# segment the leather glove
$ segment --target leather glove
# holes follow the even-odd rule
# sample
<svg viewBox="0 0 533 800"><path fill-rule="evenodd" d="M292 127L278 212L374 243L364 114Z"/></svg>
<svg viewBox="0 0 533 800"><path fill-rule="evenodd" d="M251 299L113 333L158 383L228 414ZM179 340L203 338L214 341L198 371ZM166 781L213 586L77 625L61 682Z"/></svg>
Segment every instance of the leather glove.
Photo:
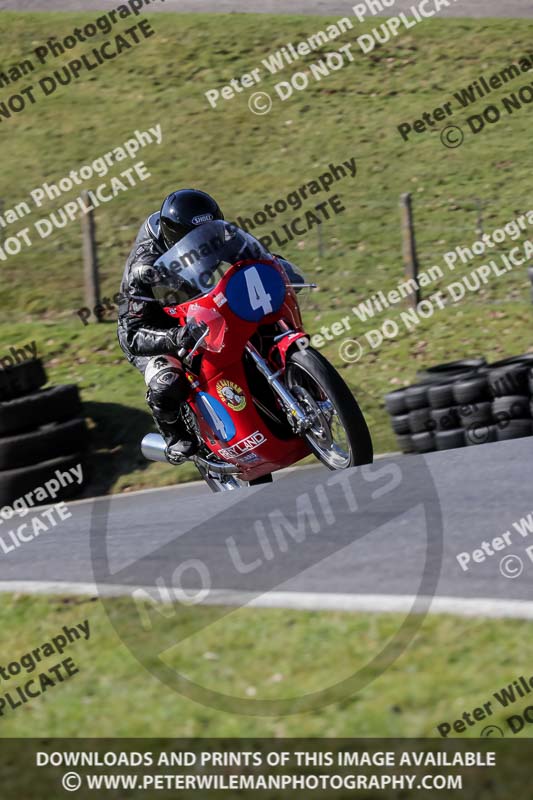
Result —
<svg viewBox="0 0 533 800"><path fill-rule="evenodd" d="M170 351L179 352L192 350L199 339L205 330L206 325L190 323L182 327L171 329L167 334L167 342Z"/></svg>
<svg viewBox="0 0 533 800"><path fill-rule="evenodd" d="M177 353L184 348L188 349L194 345L194 340L191 344L191 337L187 325L182 327L174 328L168 331L166 335L166 341L169 352Z"/></svg>

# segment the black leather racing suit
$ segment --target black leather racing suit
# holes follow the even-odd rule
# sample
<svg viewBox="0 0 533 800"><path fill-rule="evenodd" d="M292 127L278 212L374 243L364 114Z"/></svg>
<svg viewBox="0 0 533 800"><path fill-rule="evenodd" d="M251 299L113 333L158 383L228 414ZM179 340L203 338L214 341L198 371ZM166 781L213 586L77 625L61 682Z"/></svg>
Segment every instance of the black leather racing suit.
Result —
<svg viewBox="0 0 533 800"><path fill-rule="evenodd" d="M118 326L118 337L120 345L129 361L143 374L148 389L146 398L158 427L168 444L180 438L184 432L179 414L180 405L188 395L189 385L180 362L169 339L169 332L177 327L176 322L164 312L159 303L154 299L149 278L152 266L167 250L159 234L159 212L147 218L140 229L131 252L127 260L121 284ZM277 256L293 283L302 283L304 279L291 263Z"/></svg>
<svg viewBox="0 0 533 800"><path fill-rule="evenodd" d="M159 236L159 213L149 217L141 227L126 263L120 290L121 300L119 308L118 331L119 342L129 361L142 370L146 365L146 359L159 354L163 355L168 353L167 332L176 326L176 321L171 319L163 310L158 302L154 299L150 283L145 268L150 267L167 251Z"/></svg>

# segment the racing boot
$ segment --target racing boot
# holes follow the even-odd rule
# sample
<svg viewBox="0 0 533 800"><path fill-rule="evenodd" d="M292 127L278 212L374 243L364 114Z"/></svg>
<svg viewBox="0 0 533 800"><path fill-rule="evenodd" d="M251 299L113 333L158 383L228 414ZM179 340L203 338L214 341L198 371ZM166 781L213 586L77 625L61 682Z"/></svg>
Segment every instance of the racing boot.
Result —
<svg viewBox="0 0 533 800"><path fill-rule="evenodd" d="M198 449L198 443L189 438L185 438L181 438L176 440L172 440L167 443L166 456L168 461L173 465L179 465L196 453Z"/></svg>
<svg viewBox="0 0 533 800"><path fill-rule="evenodd" d="M159 420L155 420L161 434L165 440L167 446L166 451L166 455L169 462L175 466L182 463L193 455L198 451L198 443L196 438L188 431L181 418L179 417L172 422Z"/></svg>

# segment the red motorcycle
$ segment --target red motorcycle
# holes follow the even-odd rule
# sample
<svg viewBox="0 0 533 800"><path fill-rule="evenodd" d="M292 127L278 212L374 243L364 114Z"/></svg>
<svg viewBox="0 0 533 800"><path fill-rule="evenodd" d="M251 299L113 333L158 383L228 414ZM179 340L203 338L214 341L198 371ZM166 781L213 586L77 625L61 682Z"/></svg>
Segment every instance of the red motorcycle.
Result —
<svg viewBox="0 0 533 800"><path fill-rule="evenodd" d="M294 283L280 262L251 235L227 222L214 221L199 226L159 259L155 266L154 297L180 326L187 324L195 342L193 349L179 352L192 390L181 412L188 427L199 438L199 453L191 458L211 490L218 492L272 481L272 472L288 467L313 453L328 469L337 470L373 462L372 442L363 414L345 382L329 362L312 347L304 330L295 289L311 285ZM158 434L150 434L143 439L142 450L147 459L166 462L164 439Z"/></svg>

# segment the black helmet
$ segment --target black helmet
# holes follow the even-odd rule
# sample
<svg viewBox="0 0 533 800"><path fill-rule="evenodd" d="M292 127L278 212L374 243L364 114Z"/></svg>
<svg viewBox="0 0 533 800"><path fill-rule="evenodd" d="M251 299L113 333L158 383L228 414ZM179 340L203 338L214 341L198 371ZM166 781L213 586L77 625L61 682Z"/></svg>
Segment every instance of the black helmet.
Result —
<svg viewBox="0 0 533 800"><path fill-rule="evenodd" d="M160 219L160 229L163 242L169 249L196 227L205 223L215 220L224 220L224 216L215 200L210 195L198 190L186 189L174 192L167 197L162 205Z"/></svg>

